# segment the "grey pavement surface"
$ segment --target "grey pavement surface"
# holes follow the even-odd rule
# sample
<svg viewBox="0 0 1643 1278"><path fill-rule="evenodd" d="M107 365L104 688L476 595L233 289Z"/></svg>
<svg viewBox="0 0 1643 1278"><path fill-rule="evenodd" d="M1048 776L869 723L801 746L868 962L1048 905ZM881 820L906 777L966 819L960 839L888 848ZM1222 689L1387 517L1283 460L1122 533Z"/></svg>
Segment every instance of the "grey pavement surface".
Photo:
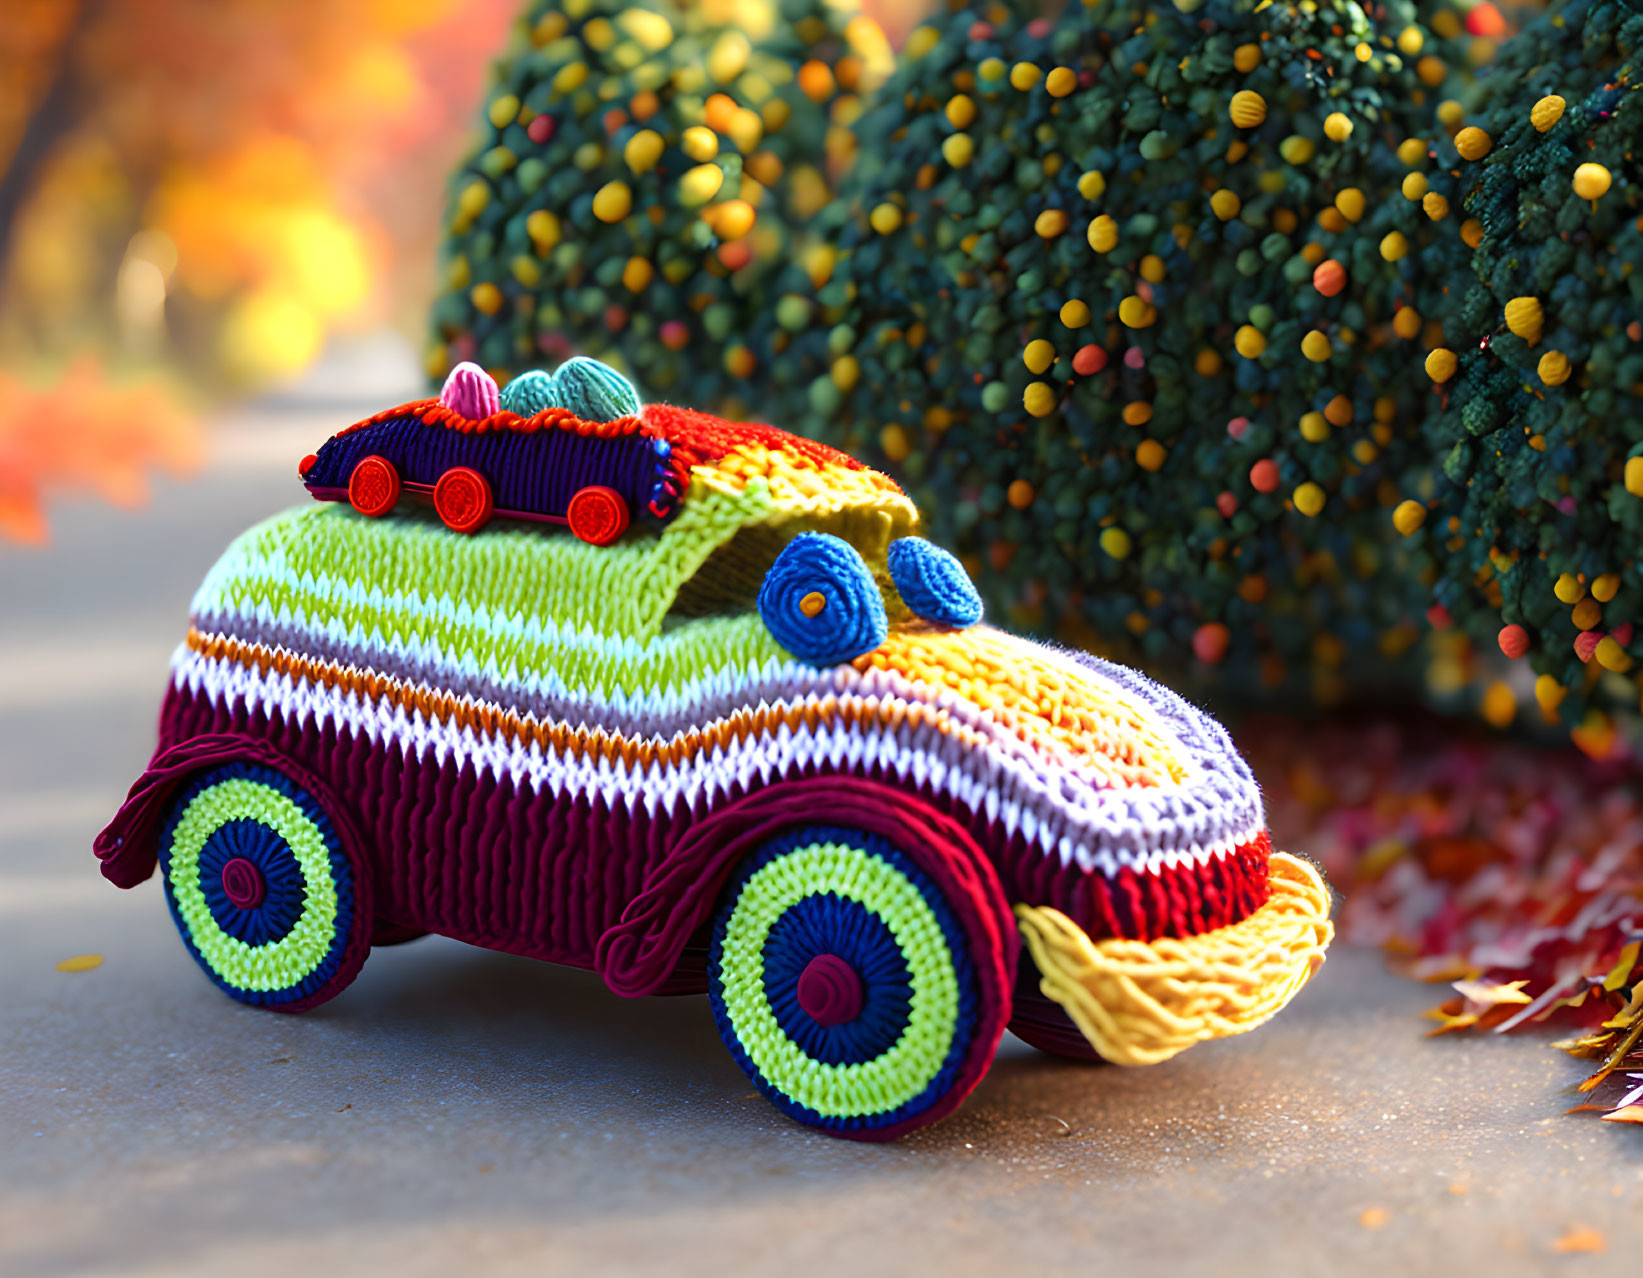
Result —
<svg viewBox="0 0 1643 1278"><path fill-rule="evenodd" d="M235 1006L206 982L177 942L156 883L122 894L97 876L88 843L145 762L168 657L198 578L234 531L297 498L294 459L369 403L264 408L225 429L213 465L133 514L73 501L53 509L54 544L42 551L0 547L0 1274L711 1274L1109 1272L1136 1274L1601 1274L1633 1271L1643 1235L1643 1131L1561 1115L1584 1069L1534 1038L1425 1038L1418 1013L1441 993L1386 975L1376 954L1338 950L1290 1010L1263 1030L1139 1071L1054 1062L1007 1038L993 1072L956 1117L887 1148L837 1142L791 1125L757 1097L720 1045L704 999L625 1001L604 992L596 978L433 939L375 953L350 991L317 1013L289 1018ZM1602 1236L1603 1254L1560 1254L1577 1230ZM105 958L94 971L59 973L57 961L89 951Z"/></svg>

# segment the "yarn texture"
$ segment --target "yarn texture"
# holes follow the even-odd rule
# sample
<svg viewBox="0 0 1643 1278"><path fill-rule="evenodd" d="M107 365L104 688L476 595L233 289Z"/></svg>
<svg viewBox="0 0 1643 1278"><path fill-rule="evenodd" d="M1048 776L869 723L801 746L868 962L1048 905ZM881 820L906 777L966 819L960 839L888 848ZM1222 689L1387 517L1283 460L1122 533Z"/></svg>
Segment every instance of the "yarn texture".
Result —
<svg viewBox="0 0 1643 1278"><path fill-rule="evenodd" d="M516 954L593 969L621 995L707 989L731 1054L778 1106L801 1122L854 1139L888 1139L949 1113L984 1074L1010 1015L1022 940L1053 925L1060 940L1031 954L1087 1042L1138 1059L1168 1053L1142 1030L1129 985L1108 971L1069 994L1063 952L1166 965L1173 987L1233 988L1227 1009L1181 1009L1198 1039L1248 1028L1298 989L1295 964L1250 941L1290 914L1287 861L1272 856L1256 782L1220 726L1176 695L1124 667L982 626L941 624L929 615L953 605L960 566L917 539L918 513L893 481L818 443L665 405L599 424L553 409L474 420L422 402L338 434L344 442L379 422L413 420L456 438L515 440L537 432L665 445L677 502L607 546L512 521L468 535L405 503L375 518L337 502L308 503L251 528L229 547L201 584L172 667L154 759L96 846L106 876L129 887L161 867L184 939L214 981L244 1001L311 1007L351 980L371 938L436 933Z"/></svg>

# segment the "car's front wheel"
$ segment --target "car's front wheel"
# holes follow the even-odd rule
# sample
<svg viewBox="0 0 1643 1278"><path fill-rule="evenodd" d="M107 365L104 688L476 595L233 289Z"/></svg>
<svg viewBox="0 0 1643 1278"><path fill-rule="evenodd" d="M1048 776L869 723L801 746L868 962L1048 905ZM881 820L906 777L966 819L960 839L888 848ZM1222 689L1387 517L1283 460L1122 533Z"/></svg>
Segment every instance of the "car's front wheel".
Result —
<svg viewBox="0 0 1643 1278"><path fill-rule="evenodd" d="M297 1012L329 1000L352 981L369 949L371 934L370 884L362 882L334 824L318 800L281 771L259 765L232 763L206 771L184 786L172 800L160 841L159 866L168 905L190 954L215 984L240 1002Z"/></svg>
<svg viewBox="0 0 1643 1278"><path fill-rule="evenodd" d="M889 1139L942 1117L958 1105L987 1072L1009 1011L1009 967L992 917L997 886L956 872L941 849L900 849L880 835L846 827L819 825L789 831L771 839L741 865L724 890L714 918L709 965L710 999L727 1048L765 1096L799 1122L855 1139Z"/></svg>

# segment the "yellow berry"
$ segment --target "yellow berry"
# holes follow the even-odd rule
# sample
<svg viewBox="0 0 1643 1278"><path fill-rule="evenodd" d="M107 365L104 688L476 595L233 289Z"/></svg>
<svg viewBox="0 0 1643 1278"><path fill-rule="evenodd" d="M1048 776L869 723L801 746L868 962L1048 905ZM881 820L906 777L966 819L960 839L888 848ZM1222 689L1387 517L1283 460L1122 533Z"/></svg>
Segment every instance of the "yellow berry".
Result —
<svg viewBox="0 0 1643 1278"><path fill-rule="evenodd" d="M1297 166L1307 163L1313 158L1316 148L1312 140L1301 135L1291 135L1280 144L1279 151L1286 163Z"/></svg>
<svg viewBox="0 0 1643 1278"><path fill-rule="evenodd" d="M1046 90L1051 96L1059 98L1069 96L1077 86L1077 74L1069 67L1056 67L1049 72L1045 79Z"/></svg>
<svg viewBox="0 0 1643 1278"><path fill-rule="evenodd" d="M487 315L495 315L501 308L505 299L502 292L494 283L482 282L471 289L470 298L475 308Z"/></svg>
<svg viewBox="0 0 1643 1278"><path fill-rule="evenodd" d="M944 139L941 148L943 157L953 168L963 168L972 161L975 146L969 135L964 133L955 133Z"/></svg>
<svg viewBox="0 0 1643 1278"><path fill-rule="evenodd" d="M1321 512L1325 504L1326 495L1323 489L1316 483L1308 481L1298 486L1291 496L1297 510L1308 517L1314 517Z"/></svg>
<svg viewBox="0 0 1643 1278"><path fill-rule="evenodd" d="M1343 142L1350 136L1353 130L1353 122L1348 116L1341 112L1332 112L1325 118L1324 125L1325 134L1331 141Z"/></svg>
<svg viewBox="0 0 1643 1278"><path fill-rule="evenodd" d="M1571 619L1580 630L1589 630L1595 628L1602 620L1602 606L1594 599L1588 596L1577 601L1572 608Z"/></svg>
<svg viewBox="0 0 1643 1278"><path fill-rule="evenodd" d="M1366 205L1364 193L1358 188L1348 187L1338 193L1334 202L1335 209L1349 222L1355 223L1362 218Z"/></svg>
<svg viewBox="0 0 1643 1278"><path fill-rule="evenodd" d="M1643 497L1643 456L1636 456L1628 459L1624 469L1624 486L1627 492L1634 496Z"/></svg>
<svg viewBox="0 0 1643 1278"><path fill-rule="evenodd" d="M1320 443L1328 439L1330 434L1330 426L1323 414L1317 411L1309 411L1300 418L1299 429L1302 436L1307 442Z"/></svg>
<svg viewBox="0 0 1643 1278"><path fill-rule="evenodd" d="M1543 97L1537 101L1531 111L1531 123L1536 130L1542 133L1549 131L1561 118L1565 110L1566 102L1561 96L1554 94Z"/></svg>
<svg viewBox="0 0 1643 1278"><path fill-rule="evenodd" d="M874 208L868 218L872 227L879 235L888 235L900 228L903 218L902 211L894 203L884 202Z"/></svg>
<svg viewBox="0 0 1643 1278"><path fill-rule="evenodd" d="M976 110L974 101L966 95L958 94L951 98L946 105L945 114L950 124L957 129L966 129L974 121Z"/></svg>
<svg viewBox="0 0 1643 1278"><path fill-rule="evenodd" d="M1397 38L1397 44L1399 51L1406 55L1412 57L1420 53L1424 45L1424 35L1418 27L1412 25L1402 29Z"/></svg>
<svg viewBox="0 0 1643 1278"><path fill-rule="evenodd" d="M1035 87L1043 76L1042 70L1036 65L1026 62L1019 62L1011 68L1009 77L1012 87L1020 91L1026 91Z"/></svg>
<svg viewBox="0 0 1643 1278"><path fill-rule="evenodd" d="M1393 319L1393 328L1397 336L1406 340L1413 340L1421 332L1422 318L1413 306L1404 306L1397 311Z"/></svg>
<svg viewBox="0 0 1643 1278"><path fill-rule="evenodd" d="M1109 527L1100 534L1099 543L1103 551L1112 558L1121 560L1129 556L1131 549L1131 539L1126 531L1117 527Z"/></svg>
<svg viewBox="0 0 1643 1278"><path fill-rule="evenodd" d="M1574 192L1581 198L1594 201L1600 198L1610 189L1611 177L1609 170L1602 165L1594 163L1582 163L1575 171L1572 182Z"/></svg>
<svg viewBox="0 0 1643 1278"><path fill-rule="evenodd" d="M1164 446L1156 440L1146 439L1139 444L1136 451L1136 461L1141 468L1149 472L1156 472L1162 467L1167 455Z"/></svg>
<svg viewBox="0 0 1643 1278"><path fill-rule="evenodd" d="M1034 417L1043 417L1049 415L1056 408L1057 396L1055 390L1047 383L1035 380L1026 387L1023 397L1023 404L1026 411Z"/></svg>
<svg viewBox="0 0 1643 1278"><path fill-rule="evenodd" d="M1400 161L1407 167L1413 168L1423 164L1427 157L1428 147L1424 140L1412 137L1404 140L1397 148L1397 154Z"/></svg>
<svg viewBox="0 0 1643 1278"><path fill-rule="evenodd" d="M1259 45L1254 43L1247 43L1237 47L1234 53L1234 64L1237 71L1246 74L1254 70L1259 64L1261 60L1261 51Z"/></svg>
<svg viewBox="0 0 1643 1278"><path fill-rule="evenodd" d="M1164 280L1166 272L1163 260L1155 254L1149 254L1140 261L1139 272L1143 279L1150 283L1157 284Z"/></svg>
<svg viewBox="0 0 1643 1278"><path fill-rule="evenodd" d="M1632 658L1613 636L1605 636L1597 645L1594 651L1595 658L1604 669L1620 673L1627 673L1632 667Z"/></svg>
<svg viewBox="0 0 1643 1278"><path fill-rule="evenodd" d="M681 201L689 208L705 204L716 196L723 182L724 174L717 164L707 163L690 168L680 177L679 188Z"/></svg>
<svg viewBox="0 0 1643 1278"><path fill-rule="evenodd" d="M1087 241L1093 250L1100 253L1110 252L1116 245L1118 240L1118 229L1115 221L1110 215L1102 214L1091 220L1087 229Z"/></svg>
<svg viewBox="0 0 1643 1278"><path fill-rule="evenodd" d="M1606 573L1600 575L1591 583L1591 596L1601 603L1606 603L1612 600L1618 592L1621 579L1618 573Z"/></svg>
<svg viewBox="0 0 1643 1278"><path fill-rule="evenodd" d="M1567 357L1559 351L1551 350L1542 355L1537 365L1537 372L1544 385L1551 386L1561 385L1568 380L1571 370Z"/></svg>
<svg viewBox="0 0 1643 1278"><path fill-rule="evenodd" d="M1227 221L1236 216L1241 208L1241 201L1236 192L1223 188L1213 192L1210 201L1212 211L1222 221Z"/></svg>
<svg viewBox="0 0 1643 1278"><path fill-rule="evenodd" d="M1455 137L1454 142L1457 150L1463 160L1474 161L1483 159L1491 151L1493 143L1488 133L1476 126L1468 126L1460 131Z"/></svg>
<svg viewBox="0 0 1643 1278"><path fill-rule="evenodd" d="M1553 715L1568 692L1551 674L1541 674L1536 679L1534 689L1536 699L1544 715L1549 717Z"/></svg>
<svg viewBox="0 0 1643 1278"><path fill-rule="evenodd" d="M719 146L717 136L712 129L700 125L687 128L683 131L680 140L681 148L689 158L698 162L705 162L714 158L718 153Z"/></svg>
<svg viewBox="0 0 1643 1278"><path fill-rule="evenodd" d="M1036 496L1036 491L1034 487L1028 480L1018 479L1011 483L1007 491L1007 499L1012 507L1022 509L1030 505Z"/></svg>
<svg viewBox="0 0 1643 1278"><path fill-rule="evenodd" d="M1331 352L1331 342L1327 335L1318 330L1311 330L1304 336L1301 346L1303 355L1311 362L1322 362L1329 359Z"/></svg>
<svg viewBox="0 0 1643 1278"><path fill-rule="evenodd" d="M1516 716L1517 710L1516 696L1505 681L1495 680L1485 690L1480 706L1480 714L1491 726L1502 730L1510 726Z"/></svg>
<svg viewBox="0 0 1643 1278"><path fill-rule="evenodd" d="M1072 299L1063 304L1059 312L1059 319L1065 327L1072 329L1082 327L1090 322L1091 316L1090 308L1082 300Z"/></svg>
<svg viewBox="0 0 1643 1278"><path fill-rule="evenodd" d="M1256 359L1265 351L1267 343L1266 336L1253 326L1247 324L1240 327L1235 334L1234 344L1238 354L1248 359Z"/></svg>
<svg viewBox="0 0 1643 1278"><path fill-rule="evenodd" d="M1585 594L1585 588L1574 574L1565 572L1558 577L1553 586L1553 593L1560 602L1569 605L1577 603Z"/></svg>
<svg viewBox="0 0 1643 1278"><path fill-rule="evenodd" d="M1234 94L1229 105L1229 115L1234 125L1240 128L1253 128L1258 126L1265 120L1267 112L1266 102L1260 94L1250 90L1241 90Z"/></svg>
<svg viewBox="0 0 1643 1278"><path fill-rule="evenodd" d="M1099 198L1105 191L1106 183L1104 175L1098 171L1093 170L1082 173L1077 184L1077 188L1081 197L1091 200Z"/></svg>
<svg viewBox="0 0 1643 1278"><path fill-rule="evenodd" d="M625 182L613 181L603 186L595 195L592 204L592 210L596 218L605 223L619 222L628 216L632 206L631 192Z"/></svg>
<svg viewBox="0 0 1643 1278"><path fill-rule="evenodd" d="M659 161L664 149L664 143L661 135L652 130L644 129L634 134L624 147L623 158L632 172L637 175L647 172Z"/></svg>
<svg viewBox="0 0 1643 1278"><path fill-rule="evenodd" d="M1412 202L1419 201L1427 193L1428 182L1423 172L1415 171L1405 175L1401 185L1401 191L1404 197Z"/></svg>
<svg viewBox="0 0 1643 1278"><path fill-rule="evenodd" d="M1123 299L1118 309L1119 320L1127 327L1134 329L1149 327L1156 321L1156 309L1138 296L1132 295ZM1089 312L1086 307L1085 312L1086 319Z"/></svg>
<svg viewBox="0 0 1643 1278"><path fill-rule="evenodd" d="M1422 208L1431 221L1442 221L1449 214L1449 203L1446 197L1435 192L1428 191L1422 199Z"/></svg>
<svg viewBox="0 0 1643 1278"><path fill-rule="evenodd" d="M1452 350L1440 347L1431 351L1427 356L1425 362L1425 370L1429 378L1438 383L1448 382L1455 374L1458 366L1457 357Z"/></svg>
<svg viewBox="0 0 1643 1278"><path fill-rule="evenodd" d="M1411 536L1423 526L1427 513L1426 507L1418 501L1410 499L1400 503L1393 512L1393 521L1395 529L1403 536Z"/></svg>
<svg viewBox="0 0 1643 1278"><path fill-rule="evenodd" d="M1035 221L1034 229L1038 236L1045 239L1057 238L1067 229L1069 218L1063 210L1051 209L1040 213Z"/></svg>
<svg viewBox="0 0 1643 1278"><path fill-rule="evenodd" d="M1036 375L1044 373L1051 365L1055 358L1055 347L1049 340L1037 339L1028 343L1023 353L1023 362L1030 372Z"/></svg>
<svg viewBox="0 0 1643 1278"><path fill-rule="evenodd" d="M1408 242L1402 232L1394 231L1384 237L1380 243L1379 250L1384 260L1394 262L1402 259L1408 253Z"/></svg>
<svg viewBox="0 0 1643 1278"><path fill-rule="evenodd" d="M1543 312L1539 300L1533 297L1517 297L1508 302L1504 309L1504 318L1511 332L1532 345L1537 343L1543 332Z"/></svg>

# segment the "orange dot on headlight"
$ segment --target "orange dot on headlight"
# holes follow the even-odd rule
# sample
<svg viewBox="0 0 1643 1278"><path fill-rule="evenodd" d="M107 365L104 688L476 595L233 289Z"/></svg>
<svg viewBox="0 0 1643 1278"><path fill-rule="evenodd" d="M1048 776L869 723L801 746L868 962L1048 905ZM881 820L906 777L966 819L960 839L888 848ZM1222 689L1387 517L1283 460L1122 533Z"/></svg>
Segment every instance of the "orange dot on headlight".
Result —
<svg viewBox="0 0 1643 1278"><path fill-rule="evenodd" d="M821 613L826 607L826 598L820 591L812 591L802 597L799 604L801 612L807 617L813 618Z"/></svg>

